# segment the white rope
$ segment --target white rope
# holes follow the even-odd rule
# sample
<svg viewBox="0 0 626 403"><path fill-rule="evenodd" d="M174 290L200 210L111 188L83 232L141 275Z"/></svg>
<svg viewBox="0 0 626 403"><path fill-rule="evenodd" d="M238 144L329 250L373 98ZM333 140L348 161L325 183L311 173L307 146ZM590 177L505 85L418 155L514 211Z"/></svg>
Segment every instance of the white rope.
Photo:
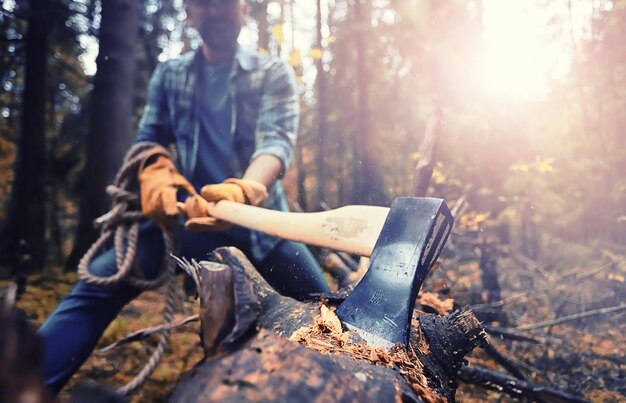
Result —
<svg viewBox="0 0 626 403"><path fill-rule="evenodd" d="M140 289L155 289L167 283L164 313L164 320L167 325L172 322L174 315L174 304L176 293L176 285L174 278L176 264L171 256L174 249L174 238L172 233L163 230L164 252L163 263L158 277L153 280L146 280L136 262L136 254L139 224L144 218L140 210L140 202L135 179L145 152L160 144L148 142L137 143L130 149L125 158L122 166L115 177L114 184L107 187L107 192L113 199L112 207L110 211L96 220L96 225L101 226L101 235L91 246L79 262L78 272L81 279L89 283L104 286L124 281ZM170 331L166 330L161 333L158 343L145 366L130 382L117 390L126 396L142 385L159 363L167 345ZM95 257L112 239L115 247L115 260L118 271L110 276L98 276L89 272L89 265Z"/></svg>

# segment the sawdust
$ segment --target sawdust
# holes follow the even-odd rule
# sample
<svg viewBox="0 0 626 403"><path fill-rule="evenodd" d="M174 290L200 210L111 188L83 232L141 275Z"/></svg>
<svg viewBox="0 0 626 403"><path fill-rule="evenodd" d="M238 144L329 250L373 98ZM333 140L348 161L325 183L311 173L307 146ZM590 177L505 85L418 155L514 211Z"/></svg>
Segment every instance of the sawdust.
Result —
<svg viewBox="0 0 626 403"><path fill-rule="evenodd" d="M435 310L437 314L442 316L446 316L450 314L453 310L454 300L449 298L442 301L438 296L438 295L432 292L420 292L416 302L418 304L429 307Z"/></svg>
<svg viewBox="0 0 626 403"><path fill-rule="evenodd" d="M444 398L436 394L429 388L427 379L424 373L422 364L419 359L415 349L420 349L421 354L428 354L428 346L423 340L418 343L411 343L408 352L399 344L388 350L384 348L368 346L365 342L353 333L342 329L341 323L333 311L325 305L321 305L320 312L316 317L313 325L301 327L292 334L289 339L302 345L322 353L331 354L346 354L356 359L369 361L370 363L396 369L405 379L413 391L426 402L446 402ZM426 351L421 351L422 347Z"/></svg>

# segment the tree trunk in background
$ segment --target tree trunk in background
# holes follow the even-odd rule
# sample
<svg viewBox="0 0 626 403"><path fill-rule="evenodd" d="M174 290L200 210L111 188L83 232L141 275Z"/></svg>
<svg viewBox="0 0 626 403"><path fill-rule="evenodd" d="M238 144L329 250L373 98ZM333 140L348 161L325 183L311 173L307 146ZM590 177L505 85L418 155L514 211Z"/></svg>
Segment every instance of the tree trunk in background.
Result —
<svg viewBox="0 0 626 403"><path fill-rule="evenodd" d="M287 0L280 0L279 2L280 10L280 14L278 23L280 27L281 31L281 36L282 36L279 41L277 37L277 47L276 56L280 58L282 57L282 47L284 40L284 30L285 20L284 16L285 12L285 1Z"/></svg>
<svg viewBox="0 0 626 403"><path fill-rule="evenodd" d="M353 202L365 202L365 197L366 177L364 176L366 164L364 160L365 144L369 139L368 107L367 76L366 56L365 54L367 50L365 40L364 29L366 20L364 16L362 2L368 0L354 0L354 9L355 23L359 29L356 31L355 38L356 63L357 103L357 115L356 132L354 138L353 150L354 158L353 177L355 193Z"/></svg>
<svg viewBox="0 0 626 403"><path fill-rule="evenodd" d="M83 175L79 222L73 250L67 265L67 269L74 269L78 261L97 236L97 232L93 225L93 220L110 208L110 199L105 192L105 187L112 182L114 176L122 161L125 154L132 142L133 81L136 62L135 53L139 20L139 4L132 0L109 0L102 3L102 16L100 32L100 46L97 62L97 72L95 76L92 102L91 128L87 148L87 160Z"/></svg>
<svg viewBox="0 0 626 403"><path fill-rule="evenodd" d="M443 113L440 107L435 107L428 118L426 126L425 134L419 149L419 159L414 171L413 186L412 196L417 197L426 197L438 155L439 144L441 140L443 121Z"/></svg>
<svg viewBox="0 0 626 403"><path fill-rule="evenodd" d="M354 139L354 178L356 191L354 202L377 205L386 205L388 201L382 188L381 176L377 171L377 165L374 158L373 141L369 120L370 112L369 91L370 79L368 51L369 30L371 26L371 5L370 0L354 0L354 10L357 28L355 33L357 100L357 112L356 135Z"/></svg>
<svg viewBox="0 0 626 403"><path fill-rule="evenodd" d="M269 48L270 34L269 25L267 17L267 10L268 0L263 0L253 6L253 18L257 21L258 29L258 48L266 50L269 54Z"/></svg>
<svg viewBox="0 0 626 403"><path fill-rule="evenodd" d="M300 206L304 211L308 211L307 192L305 184L306 174L303 159L303 142L301 137L299 136L295 146L295 164L297 171L297 188L298 202ZM294 9L296 0L289 0L289 8L290 34L290 45L292 53L296 51L295 40L295 16ZM302 123L300 129L300 134L302 131Z"/></svg>
<svg viewBox="0 0 626 403"><path fill-rule="evenodd" d="M26 57L24 79L24 87L21 118L21 134L17 143L17 154L14 169L15 174L7 217L1 235L0 256L11 265L14 276L23 277L25 268L42 268L46 261L45 222L45 177L44 172L46 157L46 90L48 43L56 5L53 1L35 1L30 3L25 49Z"/></svg>
<svg viewBox="0 0 626 403"><path fill-rule="evenodd" d="M323 202L327 202L324 189L328 184L328 178L326 176L326 134L327 130L326 121L326 81L323 64L322 55L315 62L317 74L316 81L317 123L317 131L318 147L316 159L317 177L317 183L315 207L320 207ZM322 23L321 0L316 0L317 11L316 14L316 42L315 47L322 52L323 47L322 42Z"/></svg>

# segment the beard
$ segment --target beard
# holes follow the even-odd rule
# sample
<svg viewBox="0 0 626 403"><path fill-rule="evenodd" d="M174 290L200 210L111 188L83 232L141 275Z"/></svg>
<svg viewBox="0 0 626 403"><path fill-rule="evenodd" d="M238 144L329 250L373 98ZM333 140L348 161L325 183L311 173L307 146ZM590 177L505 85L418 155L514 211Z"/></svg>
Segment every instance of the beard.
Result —
<svg viewBox="0 0 626 403"><path fill-rule="evenodd" d="M204 22L198 31L202 39L204 44L213 50L220 51L230 51L236 49L238 36L241 30L241 25L233 21L227 21L223 19L217 20L208 20Z"/></svg>

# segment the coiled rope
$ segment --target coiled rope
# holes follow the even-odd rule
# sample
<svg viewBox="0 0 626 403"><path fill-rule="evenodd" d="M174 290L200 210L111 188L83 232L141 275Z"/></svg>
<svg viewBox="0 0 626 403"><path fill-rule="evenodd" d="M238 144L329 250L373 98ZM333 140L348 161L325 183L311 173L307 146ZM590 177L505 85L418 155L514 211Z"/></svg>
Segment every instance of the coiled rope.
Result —
<svg viewBox="0 0 626 403"><path fill-rule="evenodd" d="M163 230L164 255L160 272L156 279L150 281L144 277L135 259L136 255L139 224L144 218L140 210L140 202L136 180L139 166L146 152L159 144L151 142L142 142L134 145L125 156L123 164L115 176L114 183L108 186L106 190L113 200L112 207L110 211L96 220L96 225L100 227L100 236L88 250L79 262L78 271L80 278L88 283L106 286L125 281L138 288L146 290L155 289L167 283L163 320L167 324L172 322L174 315L174 304L176 293L176 285L174 279L176 263L170 255L174 250L174 233ZM145 366L130 382L117 390L126 396L140 386L158 365L167 345L170 331L165 329L161 334L156 347ZM88 271L89 264L108 243L113 239L117 272L109 277L96 276Z"/></svg>

